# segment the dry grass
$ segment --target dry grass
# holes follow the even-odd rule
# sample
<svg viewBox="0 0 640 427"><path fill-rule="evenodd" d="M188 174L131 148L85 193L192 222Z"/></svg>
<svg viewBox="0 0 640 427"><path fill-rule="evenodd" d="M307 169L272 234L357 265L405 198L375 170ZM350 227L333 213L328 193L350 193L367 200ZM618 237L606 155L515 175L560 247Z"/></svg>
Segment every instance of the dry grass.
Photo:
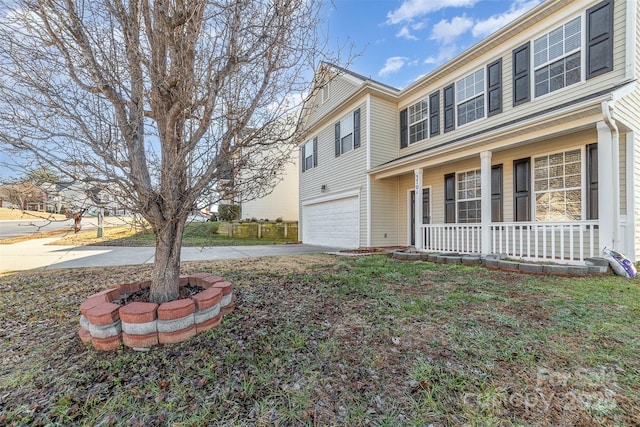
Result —
<svg viewBox="0 0 640 427"><path fill-rule="evenodd" d="M482 268L397 261L382 255L346 258L324 255L188 263L182 265L185 274L203 271L221 274L233 282L239 305L218 327L178 345L155 347L145 354L126 349L113 353L99 353L83 346L77 336L79 303L90 294L126 281L147 278L150 266L27 272L0 277L0 319L2 338L0 346L0 425L145 425L322 426L334 425L467 426L634 426L640 424L640 281L613 276L582 278L539 277L489 271Z"/></svg>
<svg viewBox="0 0 640 427"><path fill-rule="evenodd" d="M28 211L23 211L18 209L0 208L0 220L16 220L39 219L47 219L62 220L66 219L65 215L55 214L50 213L46 212Z"/></svg>

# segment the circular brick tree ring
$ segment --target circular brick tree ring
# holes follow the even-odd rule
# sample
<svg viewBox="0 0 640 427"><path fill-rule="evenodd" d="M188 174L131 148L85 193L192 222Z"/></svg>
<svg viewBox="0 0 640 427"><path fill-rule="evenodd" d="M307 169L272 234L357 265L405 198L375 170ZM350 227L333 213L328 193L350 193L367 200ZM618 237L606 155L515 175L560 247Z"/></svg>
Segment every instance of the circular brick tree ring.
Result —
<svg viewBox="0 0 640 427"><path fill-rule="evenodd" d="M199 286L204 290L190 297L159 304L144 302L133 302L123 305L114 303L120 299L150 286L150 281L129 283L91 295L80 306L80 329L78 334L83 343L93 345L95 349L103 351L117 350L123 345L136 350L146 350L155 345L182 342L219 324L223 315L230 313L235 307L235 297L231 283L225 282L222 277L204 273L198 273L180 277L180 286Z"/></svg>

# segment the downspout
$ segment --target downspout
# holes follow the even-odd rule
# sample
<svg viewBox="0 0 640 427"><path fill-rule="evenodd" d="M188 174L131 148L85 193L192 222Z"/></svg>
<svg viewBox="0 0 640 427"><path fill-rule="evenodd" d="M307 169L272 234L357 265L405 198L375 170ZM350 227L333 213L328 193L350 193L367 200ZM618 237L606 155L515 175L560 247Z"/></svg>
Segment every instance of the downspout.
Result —
<svg viewBox="0 0 640 427"><path fill-rule="evenodd" d="M601 106L603 120L611 132L611 138L612 148L611 146L612 160L611 169L614 186L613 197L613 244L614 248L619 250L620 240L620 196L619 163L620 159L619 154L619 131L615 120L612 115L613 105L612 101L602 101Z"/></svg>

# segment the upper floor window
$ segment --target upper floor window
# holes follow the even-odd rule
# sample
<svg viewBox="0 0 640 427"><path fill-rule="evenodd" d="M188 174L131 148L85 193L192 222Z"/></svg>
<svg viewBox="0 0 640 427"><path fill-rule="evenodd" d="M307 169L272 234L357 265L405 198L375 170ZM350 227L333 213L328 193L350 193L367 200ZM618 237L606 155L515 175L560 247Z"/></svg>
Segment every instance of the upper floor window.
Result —
<svg viewBox="0 0 640 427"><path fill-rule="evenodd" d="M360 145L360 109L358 109L346 116L338 122L335 123L335 156L337 157L343 154L359 147Z"/></svg>
<svg viewBox="0 0 640 427"><path fill-rule="evenodd" d="M329 100L330 94L330 84L328 81L322 86L321 93L321 102L324 103Z"/></svg>
<svg viewBox="0 0 640 427"><path fill-rule="evenodd" d="M341 149L341 153L345 153L353 149L353 117L351 114L343 118L340 122L340 133Z"/></svg>
<svg viewBox="0 0 640 427"><path fill-rule="evenodd" d="M428 122L427 120L429 116L428 111L428 98L426 98L408 107L409 142L411 144L427 138L428 132Z"/></svg>
<svg viewBox="0 0 640 427"><path fill-rule="evenodd" d="M581 40L582 36L581 25L581 17L578 17L535 40L533 44L533 50L535 77L535 97L541 96L581 81Z"/></svg>
<svg viewBox="0 0 640 427"><path fill-rule="evenodd" d="M456 83L457 122L459 127L460 126L485 117L485 98L484 93L485 87L484 68L483 68L459 80Z"/></svg>
<svg viewBox="0 0 640 427"><path fill-rule="evenodd" d="M302 147L302 172L311 169L317 166L318 153L317 144L317 137L314 137L313 139L306 142Z"/></svg>

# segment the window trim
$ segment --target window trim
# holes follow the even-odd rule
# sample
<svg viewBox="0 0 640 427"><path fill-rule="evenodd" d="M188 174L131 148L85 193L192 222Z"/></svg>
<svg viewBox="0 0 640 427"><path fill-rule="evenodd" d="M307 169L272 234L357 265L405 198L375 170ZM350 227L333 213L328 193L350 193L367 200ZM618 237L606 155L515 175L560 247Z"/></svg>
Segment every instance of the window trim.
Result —
<svg viewBox="0 0 640 427"><path fill-rule="evenodd" d="M544 152L531 155L531 191L531 221L538 221L537 214L537 198L538 194L549 193L549 190L536 190L536 159L543 157L548 157L556 154L577 151L580 153L580 187L565 187L561 190L555 190L550 192L557 192L571 190L580 189L580 218L576 219L565 219L558 221L539 221L543 222L560 222L581 221L587 219L586 193L587 189L586 172L586 145L567 147L563 149Z"/></svg>
<svg viewBox="0 0 640 427"><path fill-rule="evenodd" d="M334 138L335 158L339 157L355 150L361 146L361 115L360 108L356 108L338 120L334 125ZM343 135L343 122L350 118L351 120L351 133ZM351 148L345 151L343 149L343 139L347 137L351 134Z"/></svg>
<svg viewBox="0 0 640 427"><path fill-rule="evenodd" d="M479 168L472 169L461 171L457 171L455 174L455 190L456 200L455 198L456 223L473 224L482 222L482 211L481 204L479 211L479 216L475 222L471 222L467 221L461 222L460 217L459 208L459 204L464 202L475 201L482 203L481 169ZM478 185L477 187L480 194L476 197L470 198L461 198L459 192L460 175L464 174L468 174L472 172L477 173Z"/></svg>
<svg viewBox="0 0 640 427"><path fill-rule="evenodd" d="M466 74L461 78L454 82L454 119L455 127L460 128L482 119L487 118L487 85L486 66L489 64L486 64ZM462 101L458 95L459 93L458 84L463 81L472 76L475 76L478 72L482 72L482 88L481 93L476 93L470 97L466 97ZM468 121L463 124L460 124L460 120L459 107L464 104L475 100L480 97L482 97L482 103L483 115L474 119L475 120ZM474 81L474 86L478 85L478 81Z"/></svg>
<svg viewBox="0 0 640 427"><path fill-rule="evenodd" d="M302 160L302 172L312 169L316 167L318 162L317 159L318 155L317 148L318 140L317 136L308 140L303 144L301 148ZM311 166L307 168L307 159L311 158ZM308 146L310 146L311 150L307 150ZM307 151L311 152L308 156Z"/></svg>
<svg viewBox="0 0 640 427"><path fill-rule="evenodd" d="M412 104L407 107L407 117L408 139L408 145L414 144L429 139L430 133L429 135L430 130L429 121L430 114L429 107L429 96L426 97ZM420 104L424 107L421 111L422 117L420 120L412 122L411 120L412 114L411 109ZM413 135L412 131L412 127L419 125L421 122L423 125L422 133L424 137L421 139L412 140Z"/></svg>
<svg viewBox="0 0 640 427"><path fill-rule="evenodd" d="M586 62L585 51L586 47L585 36L585 12L566 20L540 35L530 40L530 59L529 63L530 67L530 91L532 100L541 99L564 90L570 87L581 84L585 82L585 70ZM580 23L579 47L564 53L560 56L550 61L548 60L542 64L537 66L535 62L536 42L537 41L555 31L566 26L565 25L577 19ZM536 76L537 71L546 67L549 67L557 62L565 60L576 53L580 54L580 80L574 83L567 85L555 90L551 90L546 93L541 95L537 95L536 88L537 81ZM563 44L566 39L563 34Z"/></svg>

